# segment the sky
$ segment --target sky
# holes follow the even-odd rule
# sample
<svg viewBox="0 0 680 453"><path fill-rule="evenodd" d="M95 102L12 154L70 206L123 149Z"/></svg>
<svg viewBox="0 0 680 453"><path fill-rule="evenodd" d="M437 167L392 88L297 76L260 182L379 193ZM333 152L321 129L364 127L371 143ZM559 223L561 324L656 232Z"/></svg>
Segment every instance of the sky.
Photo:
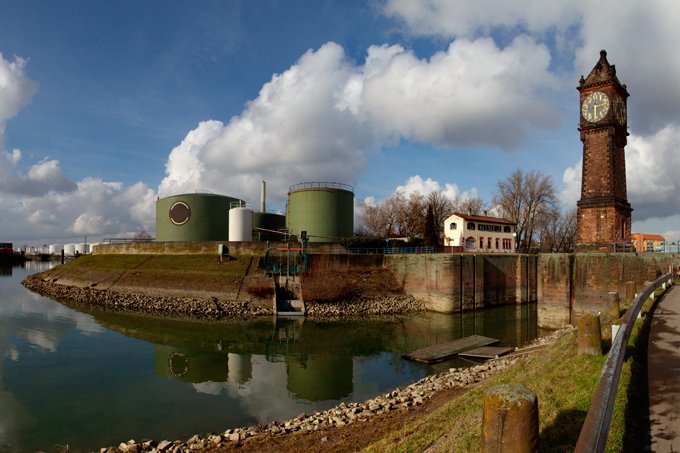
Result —
<svg viewBox="0 0 680 453"><path fill-rule="evenodd" d="M241 198L258 208L261 180L267 181L268 211L284 210L288 187L304 181L331 181L353 185L357 203L377 203L395 193L444 191L451 197L479 197L490 203L498 182L517 168L550 175L565 209L574 208L580 195L582 144L579 138L578 80L595 66L602 48L628 91L627 197L633 208L633 232L664 234L668 240L680 240L680 152L680 59L676 58L680 36L680 3L670 0L550 0L260 0L256 1L90 0L0 0L0 241L26 245L95 241L108 237L130 237L141 230L154 234L156 197L204 191Z"/></svg>

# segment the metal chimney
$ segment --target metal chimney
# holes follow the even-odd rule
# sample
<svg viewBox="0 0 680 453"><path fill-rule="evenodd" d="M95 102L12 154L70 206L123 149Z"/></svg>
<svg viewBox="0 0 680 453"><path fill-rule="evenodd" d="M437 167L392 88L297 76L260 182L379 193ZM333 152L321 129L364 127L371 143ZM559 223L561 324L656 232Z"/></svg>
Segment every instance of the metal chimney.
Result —
<svg viewBox="0 0 680 453"><path fill-rule="evenodd" d="M267 212L266 211L266 207L265 203L266 197L266 182L262 181L261 191L260 210L263 213Z"/></svg>

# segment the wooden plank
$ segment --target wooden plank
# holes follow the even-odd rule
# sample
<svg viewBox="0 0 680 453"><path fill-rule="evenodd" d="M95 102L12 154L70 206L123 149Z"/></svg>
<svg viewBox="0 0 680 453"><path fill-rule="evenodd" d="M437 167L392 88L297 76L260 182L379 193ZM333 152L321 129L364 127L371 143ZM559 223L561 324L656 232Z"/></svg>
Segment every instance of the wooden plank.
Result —
<svg viewBox="0 0 680 453"><path fill-rule="evenodd" d="M450 358L454 357L462 352L493 344L500 342L500 340L478 335L473 335L450 342L432 346L415 351L404 355L404 358L424 363L434 363L446 360Z"/></svg>
<svg viewBox="0 0 680 453"><path fill-rule="evenodd" d="M514 351L515 347L495 347L487 346L466 351L459 354L462 357L470 357L490 359L499 357Z"/></svg>

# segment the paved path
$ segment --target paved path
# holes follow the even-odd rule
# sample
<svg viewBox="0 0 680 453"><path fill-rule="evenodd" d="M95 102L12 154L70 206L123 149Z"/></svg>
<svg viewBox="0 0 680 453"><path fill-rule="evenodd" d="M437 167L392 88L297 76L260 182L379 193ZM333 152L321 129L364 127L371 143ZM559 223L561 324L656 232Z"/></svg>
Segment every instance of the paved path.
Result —
<svg viewBox="0 0 680 453"><path fill-rule="evenodd" d="M652 448L653 452L680 452L680 285L676 286L668 292L656 308L652 321L648 350L649 408Z"/></svg>

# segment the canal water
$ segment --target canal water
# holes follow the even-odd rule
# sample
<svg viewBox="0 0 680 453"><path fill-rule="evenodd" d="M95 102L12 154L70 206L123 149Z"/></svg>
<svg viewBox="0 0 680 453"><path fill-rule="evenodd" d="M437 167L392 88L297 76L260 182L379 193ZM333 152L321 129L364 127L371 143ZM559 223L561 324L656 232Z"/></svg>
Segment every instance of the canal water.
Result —
<svg viewBox="0 0 680 453"><path fill-rule="evenodd" d="M428 366L402 359L402 353L475 334L503 339L501 345L518 346L538 336L535 305L504 307L460 315L425 313L403 317L384 317L353 321L283 321L270 318L236 322L184 322L94 311L76 311L48 298L29 292L20 284L25 276L45 269L52 264L28 262L24 267L0 267L0 452L54 451L68 445L69 451L89 451L131 439L187 439L193 435L224 431L229 428L286 419L332 407L344 401L363 401L442 370L473 364L459 359Z"/></svg>

